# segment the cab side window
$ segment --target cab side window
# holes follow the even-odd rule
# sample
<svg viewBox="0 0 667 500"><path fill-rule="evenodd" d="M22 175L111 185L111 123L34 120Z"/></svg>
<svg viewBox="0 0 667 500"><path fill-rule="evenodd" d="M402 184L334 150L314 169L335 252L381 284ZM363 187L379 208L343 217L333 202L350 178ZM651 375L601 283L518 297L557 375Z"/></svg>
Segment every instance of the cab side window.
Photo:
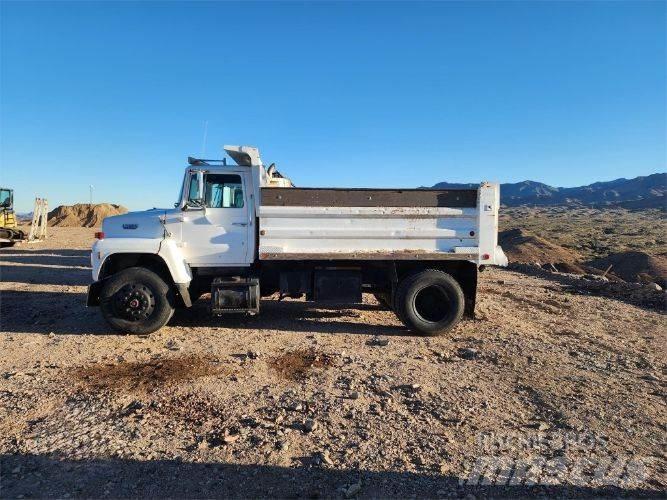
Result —
<svg viewBox="0 0 667 500"><path fill-rule="evenodd" d="M205 196L206 206L210 208L243 208L244 204L243 186L241 176L230 174L207 174L205 177Z"/></svg>

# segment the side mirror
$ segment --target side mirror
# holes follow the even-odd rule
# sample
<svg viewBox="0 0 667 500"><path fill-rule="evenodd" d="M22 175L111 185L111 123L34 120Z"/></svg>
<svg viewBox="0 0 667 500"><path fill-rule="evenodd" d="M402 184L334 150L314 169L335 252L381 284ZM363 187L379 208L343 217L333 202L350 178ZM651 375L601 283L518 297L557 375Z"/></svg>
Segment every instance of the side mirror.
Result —
<svg viewBox="0 0 667 500"><path fill-rule="evenodd" d="M192 199L187 201L182 209L187 210L201 210L205 211L205 205L202 199Z"/></svg>

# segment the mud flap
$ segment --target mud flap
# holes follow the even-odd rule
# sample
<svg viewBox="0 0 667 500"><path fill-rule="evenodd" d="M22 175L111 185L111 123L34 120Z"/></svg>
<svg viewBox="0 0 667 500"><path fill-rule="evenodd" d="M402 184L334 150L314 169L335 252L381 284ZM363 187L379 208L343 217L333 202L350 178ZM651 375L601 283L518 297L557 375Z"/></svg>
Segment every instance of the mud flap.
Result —
<svg viewBox="0 0 667 500"><path fill-rule="evenodd" d="M475 315L475 310L477 290L478 274L478 268L474 265L470 265L462 268L456 275L464 293L465 301L464 317L471 319L474 319Z"/></svg>
<svg viewBox="0 0 667 500"><path fill-rule="evenodd" d="M86 307L90 307L99 306L99 298L103 283L102 281L96 281L89 285L88 288Z"/></svg>

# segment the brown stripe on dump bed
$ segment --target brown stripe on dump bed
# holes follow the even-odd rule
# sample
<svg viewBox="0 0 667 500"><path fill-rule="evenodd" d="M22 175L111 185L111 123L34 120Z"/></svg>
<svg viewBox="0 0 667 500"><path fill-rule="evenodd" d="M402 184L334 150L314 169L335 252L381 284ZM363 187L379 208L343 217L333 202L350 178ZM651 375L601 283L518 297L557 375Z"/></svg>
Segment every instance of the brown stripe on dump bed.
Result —
<svg viewBox="0 0 667 500"><path fill-rule="evenodd" d="M325 260L334 260L339 262L343 260L460 260L477 260L479 256L473 253L461 253L426 251L399 251L379 252L355 252L345 253L341 252L325 253L284 253L262 252L259 253L260 260L287 260L302 261Z"/></svg>
<svg viewBox="0 0 667 500"><path fill-rule="evenodd" d="M446 207L459 208L476 207L477 199L477 190L473 189L428 190L414 189L370 189L358 188L350 189L310 188L261 188L261 203L265 206L311 206L344 207Z"/></svg>

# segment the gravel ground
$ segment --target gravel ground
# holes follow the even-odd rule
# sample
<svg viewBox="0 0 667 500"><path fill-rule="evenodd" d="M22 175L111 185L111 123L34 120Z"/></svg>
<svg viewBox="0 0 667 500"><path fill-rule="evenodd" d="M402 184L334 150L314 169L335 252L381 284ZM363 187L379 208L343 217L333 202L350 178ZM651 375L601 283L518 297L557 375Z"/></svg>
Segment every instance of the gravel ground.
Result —
<svg viewBox="0 0 667 500"><path fill-rule="evenodd" d="M600 284L556 274L493 269L480 274L477 319L463 321L448 337L428 338L414 336L369 296L362 305L336 309L294 300L263 300L259 316L210 318L202 300L192 309L178 312L167 327L147 337L113 334L95 309L85 309L85 292L90 273L87 249L92 241L93 229L49 228L52 237L45 243L4 249L0 253L0 495L4 497L128 497L135 496L206 497L419 497L532 495L538 493L571 497L598 495L661 496L666 494L665 315L654 299L647 306L622 294L598 294Z"/></svg>

